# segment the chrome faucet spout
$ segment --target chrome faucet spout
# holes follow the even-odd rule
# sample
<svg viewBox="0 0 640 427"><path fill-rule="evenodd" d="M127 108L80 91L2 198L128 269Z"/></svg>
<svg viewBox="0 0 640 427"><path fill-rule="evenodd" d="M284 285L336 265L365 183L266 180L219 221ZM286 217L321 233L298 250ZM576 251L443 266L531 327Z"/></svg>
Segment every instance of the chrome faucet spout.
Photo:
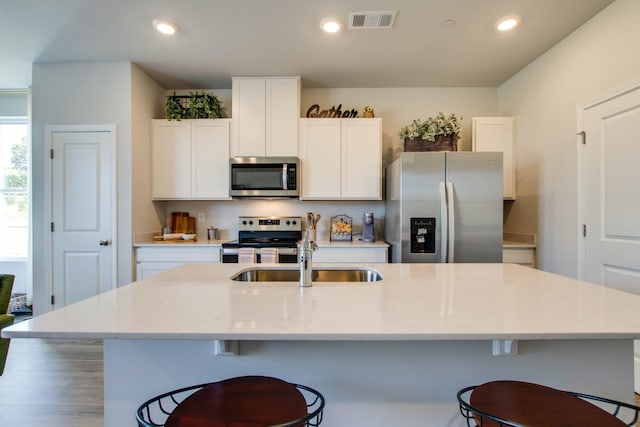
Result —
<svg viewBox="0 0 640 427"><path fill-rule="evenodd" d="M300 287L312 287L312 253L318 249L317 244L310 240L310 229L307 228L300 246L299 254L300 276Z"/></svg>

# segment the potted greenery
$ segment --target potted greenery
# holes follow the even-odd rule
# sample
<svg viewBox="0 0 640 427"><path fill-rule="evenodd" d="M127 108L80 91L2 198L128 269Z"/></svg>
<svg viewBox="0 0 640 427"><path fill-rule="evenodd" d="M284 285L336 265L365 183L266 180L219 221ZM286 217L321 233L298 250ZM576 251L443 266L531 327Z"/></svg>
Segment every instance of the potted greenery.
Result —
<svg viewBox="0 0 640 427"><path fill-rule="evenodd" d="M462 117L454 113L446 114L439 112L436 117L430 117L423 121L419 119L415 119L408 125L402 127L398 135L404 142L404 151L457 151L457 144L460 134Z"/></svg>
<svg viewBox="0 0 640 427"><path fill-rule="evenodd" d="M165 105L166 109L166 118L169 120L175 120L179 121L183 119L207 119L224 118L225 116L220 100L214 95L204 92L190 92L189 95L176 95L175 90L173 95L167 96Z"/></svg>

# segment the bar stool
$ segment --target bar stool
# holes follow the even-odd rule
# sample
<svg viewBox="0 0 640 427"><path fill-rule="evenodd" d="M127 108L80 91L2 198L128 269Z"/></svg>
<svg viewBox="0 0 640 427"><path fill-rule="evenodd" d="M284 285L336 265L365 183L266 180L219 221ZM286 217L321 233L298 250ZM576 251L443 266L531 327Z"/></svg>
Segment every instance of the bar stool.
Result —
<svg viewBox="0 0 640 427"><path fill-rule="evenodd" d="M625 403L592 395L560 390L536 384L517 381L492 381L485 384L463 388L457 394L461 414L465 417L468 426L492 427L497 426L519 427L530 426L542 427L578 425L582 427L614 427L631 426L636 424L640 407ZM629 421L622 421L621 416L632 419ZM599 402L598 406L588 401Z"/></svg>
<svg viewBox="0 0 640 427"><path fill-rule="evenodd" d="M139 427L219 427L227 426L266 427L270 426L285 427L319 426L322 421L323 408L325 403L324 398L319 392L307 386L290 383L276 378L261 376L243 376L210 383L187 387L165 393L148 400L137 409L136 418Z"/></svg>

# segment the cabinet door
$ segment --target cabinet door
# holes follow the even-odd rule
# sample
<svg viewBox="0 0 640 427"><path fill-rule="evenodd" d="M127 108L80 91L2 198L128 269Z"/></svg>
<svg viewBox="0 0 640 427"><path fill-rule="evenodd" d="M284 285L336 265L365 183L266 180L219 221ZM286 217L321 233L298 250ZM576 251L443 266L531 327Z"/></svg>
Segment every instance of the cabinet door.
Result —
<svg viewBox="0 0 640 427"><path fill-rule="evenodd" d="M232 78L232 107L231 156L265 156L266 109L266 94L265 90L266 84L264 78Z"/></svg>
<svg viewBox="0 0 640 427"><path fill-rule="evenodd" d="M167 262L148 262L144 263L138 263L136 267L136 280L141 280L171 269L177 267L181 265L181 263Z"/></svg>
<svg viewBox="0 0 640 427"><path fill-rule="evenodd" d="M381 187L381 173L382 169L381 148L381 118L373 119L342 119L342 126L341 135L342 139L341 156L341 168L342 172L341 189L341 198L352 200L381 200L382 196Z"/></svg>
<svg viewBox="0 0 640 427"><path fill-rule="evenodd" d="M192 171L192 190L191 194L192 198L216 199L229 199L229 143L230 119L220 119L216 120L192 120Z"/></svg>
<svg viewBox="0 0 640 427"><path fill-rule="evenodd" d="M523 248L503 248L503 263L513 263L533 267L535 267L535 249Z"/></svg>
<svg viewBox="0 0 640 427"><path fill-rule="evenodd" d="M515 121L513 117L474 117L472 120L472 151L483 152L491 151L503 153L503 199L514 200L516 196L515 177Z"/></svg>
<svg viewBox="0 0 640 427"><path fill-rule="evenodd" d="M351 248L343 247L336 247L334 248L325 246L318 249L313 255L313 262L342 263L387 263L387 247L355 247Z"/></svg>
<svg viewBox="0 0 640 427"><path fill-rule="evenodd" d="M300 119L301 132L300 143L300 152L302 176L301 199L339 199L341 188L341 128L340 119Z"/></svg>
<svg viewBox="0 0 640 427"><path fill-rule="evenodd" d="M265 150L267 156L298 156L298 128L300 104L300 79L297 77L289 78L274 78L266 79L266 125L265 140L266 146Z"/></svg>
<svg viewBox="0 0 640 427"><path fill-rule="evenodd" d="M188 198L191 194L191 124L189 120L178 121L158 120L152 120L152 198L157 199Z"/></svg>

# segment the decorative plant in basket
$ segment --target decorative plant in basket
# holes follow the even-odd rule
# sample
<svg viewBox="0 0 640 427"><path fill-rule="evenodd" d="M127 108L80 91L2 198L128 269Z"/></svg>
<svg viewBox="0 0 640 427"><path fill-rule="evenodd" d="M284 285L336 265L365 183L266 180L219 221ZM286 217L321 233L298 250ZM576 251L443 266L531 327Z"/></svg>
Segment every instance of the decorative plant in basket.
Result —
<svg viewBox="0 0 640 427"><path fill-rule="evenodd" d="M462 117L453 113L447 115L441 112L435 117L430 117L423 121L419 119L413 120L411 124L402 127L398 134L404 141L404 151L456 151L461 128Z"/></svg>
<svg viewBox="0 0 640 427"><path fill-rule="evenodd" d="M220 100L214 95L203 92L192 92L188 95L176 95L174 90L173 95L167 96L165 105L166 107L166 117L168 120L195 119L207 119L224 118L225 114Z"/></svg>

